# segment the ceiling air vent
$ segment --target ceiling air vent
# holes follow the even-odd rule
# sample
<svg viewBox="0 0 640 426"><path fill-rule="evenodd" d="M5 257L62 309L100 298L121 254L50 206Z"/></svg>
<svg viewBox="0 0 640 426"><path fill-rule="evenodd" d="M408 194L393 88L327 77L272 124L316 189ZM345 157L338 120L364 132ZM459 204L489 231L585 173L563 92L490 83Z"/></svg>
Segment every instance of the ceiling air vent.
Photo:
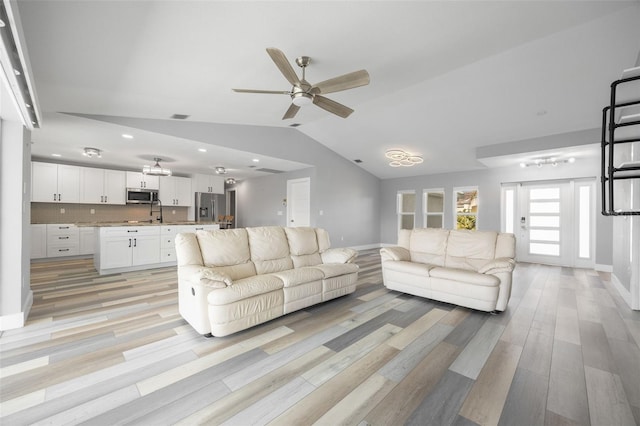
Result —
<svg viewBox="0 0 640 426"><path fill-rule="evenodd" d="M279 170L272 169L266 168L259 168L261 169L256 169L256 171L262 172L275 174L279 173L283 173L283 171Z"/></svg>
<svg viewBox="0 0 640 426"><path fill-rule="evenodd" d="M360 159L355 159L353 160L355 163L359 163L357 164L364 162Z"/></svg>
<svg viewBox="0 0 640 426"><path fill-rule="evenodd" d="M289 127L297 127L301 125L301 123L294 123L289 125L291 126Z"/></svg>
<svg viewBox="0 0 640 426"><path fill-rule="evenodd" d="M173 119L176 119L183 120L188 118L189 116L190 115L182 114L174 114L170 117Z"/></svg>

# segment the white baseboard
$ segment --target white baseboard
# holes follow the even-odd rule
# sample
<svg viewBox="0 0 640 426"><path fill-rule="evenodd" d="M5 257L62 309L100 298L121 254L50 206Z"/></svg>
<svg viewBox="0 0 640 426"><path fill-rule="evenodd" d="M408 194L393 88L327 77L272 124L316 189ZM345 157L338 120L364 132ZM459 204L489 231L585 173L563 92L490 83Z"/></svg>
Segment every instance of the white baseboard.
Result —
<svg viewBox="0 0 640 426"><path fill-rule="evenodd" d="M599 264L595 264L594 269L596 271L602 272L606 272L610 273L613 272L613 266L611 265Z"/></svg>
<svg viewBox="0 0 640 426"><path fill-rule="evenodd" d="M18 313L0 316L0 331L2 331L19 328L23 327L25 324L33 303L33 292L34 291L30 290L27 298L22 308L22 312L18 312Z"/></svg>
<svg viewBox="0 0 640 426"><path fill-rule="evenodd" d="M615 274L611 274L611 282L620 295L628 306L633 309L632 302L631 294L630 291L625 288Z"/></svg>

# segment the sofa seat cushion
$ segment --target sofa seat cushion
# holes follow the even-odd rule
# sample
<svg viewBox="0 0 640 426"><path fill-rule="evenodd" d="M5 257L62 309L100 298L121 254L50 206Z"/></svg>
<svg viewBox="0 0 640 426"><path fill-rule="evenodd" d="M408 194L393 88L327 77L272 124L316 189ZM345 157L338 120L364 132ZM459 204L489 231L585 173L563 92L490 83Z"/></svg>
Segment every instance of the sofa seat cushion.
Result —
<svg viewBox="0 0 640 426"><path fill-rule="evenodd" d="M285 288L315 281L319 281L324 278L324 274L319 269L312 267L305 267L301 268L293 269L290 270L272 273L271 275L275 276L283 282Z"/></svg>
<svg viewBox="0 0 640 426"><path fill-rule="evenodd" d="M313 269L317 269L323 274L325 279L353 273L357 272L359 269L358 265L351 263L345 264L322 264L314 266Z"/></svg>
<svg viewBox="0 0 640 426"><path fill-rule="evenodd" d="M273 275L257 275L255 276L235 281L234 280L233 285L212 291L208 294L207 300L210 305L219 306L228 304L252 297L268 293L274 291L283 289L283 281Z"/></svg>
<svg viewBox="0 0 640 426"><path fill-rule="evenodd" d="M429 275L435 278L439 278L471 284L493 287L497 287L500 283L500 279L496 276L483 274L468 270L463 269L439 267L435 267L429 270Z"/></svg>
<svg viewBox="0 0 640 426"><path fill-rule="evenodd" d="M390 271L400 272L405 273L422 276L429 276L429 271L437 266L428 264L420 263L416 263L408 261L385 261L384 264L384 268Z"/></svg>

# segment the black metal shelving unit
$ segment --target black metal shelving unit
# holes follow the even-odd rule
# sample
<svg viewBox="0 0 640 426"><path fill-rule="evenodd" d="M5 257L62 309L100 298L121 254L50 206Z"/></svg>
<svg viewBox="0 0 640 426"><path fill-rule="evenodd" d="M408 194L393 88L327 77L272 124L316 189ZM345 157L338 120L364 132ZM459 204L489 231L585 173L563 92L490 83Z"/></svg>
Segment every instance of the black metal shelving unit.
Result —
<svg viewBox="0 0 640 426"><path fill-rule="evenodd" d="M613 82L611 88L610 105L603 108L602 117L601 156L602 211L603 215L610 216L640 215L640 205L637 210L614 210L615 189L614 184L615 180L630 179L640 179L640 162L629 165L620 164L617 168L614 163L614 154L616 146L629 143L640 142L640 136L636 136L616 139L616 129L632 126L640 126L640 114L622 116L616 123L616 113L625 108L640 106L640 93L631 101L618 102L618 89L625 84L636 81L640 81L640 67L624 71L622 78Z"/></svg>

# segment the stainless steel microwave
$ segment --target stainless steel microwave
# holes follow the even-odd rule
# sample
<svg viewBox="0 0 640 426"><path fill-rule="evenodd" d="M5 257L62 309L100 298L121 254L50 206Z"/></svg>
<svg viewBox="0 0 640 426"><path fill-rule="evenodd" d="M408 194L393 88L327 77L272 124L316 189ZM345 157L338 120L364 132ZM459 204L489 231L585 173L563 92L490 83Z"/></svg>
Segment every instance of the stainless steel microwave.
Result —
<svg viewBox="0 0 640 426"><path fill-rule="evenodd" d="M127 188L126 193L126 204L150 204L153 202L157 202L159 198L158 190L151 189Z"/></svg>

